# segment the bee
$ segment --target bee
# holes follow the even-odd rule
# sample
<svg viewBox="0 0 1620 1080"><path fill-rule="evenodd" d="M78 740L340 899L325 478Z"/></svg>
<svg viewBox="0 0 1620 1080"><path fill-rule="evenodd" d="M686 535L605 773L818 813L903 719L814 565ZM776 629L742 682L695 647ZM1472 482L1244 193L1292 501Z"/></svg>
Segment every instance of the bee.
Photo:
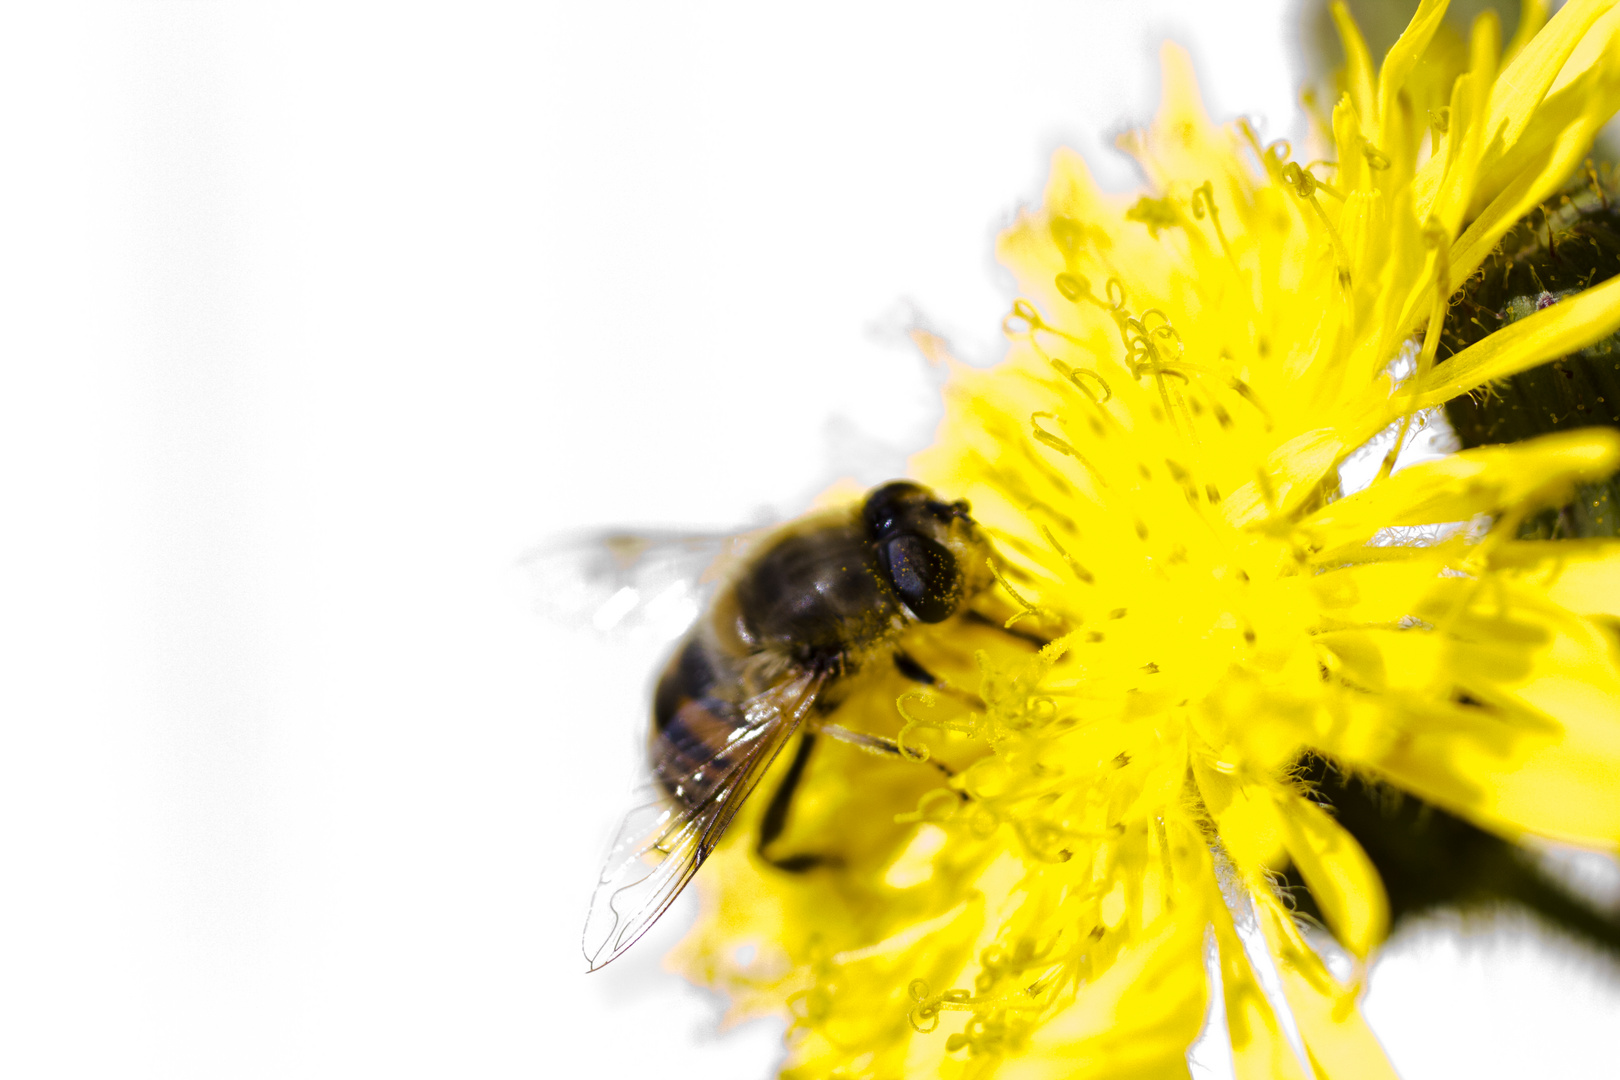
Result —
<svg viewBox="0 0 1620 1080"><path fill-rule="evenodd" d="M582 944L590 970L597 970L634 945L672 903L714 849L744 802L796 731L804 730L796 753L763 817L757 851L784 871L804 871L825 860L811 855L773 859L768 850L784 827L788 806L819 733L881 753L900 754L893 740L840 728L825 721L862 672L891 661L908 678L931 684L937 680L899 648L900 636L918 624L940 623L960 611L992 582L989 544L964 500L945 502L923 485L900 480L875 488L859 503L810 515L765 535L732 569L675 650L656 685L647 756L659 797L626 817L594 892Z"/></svg>

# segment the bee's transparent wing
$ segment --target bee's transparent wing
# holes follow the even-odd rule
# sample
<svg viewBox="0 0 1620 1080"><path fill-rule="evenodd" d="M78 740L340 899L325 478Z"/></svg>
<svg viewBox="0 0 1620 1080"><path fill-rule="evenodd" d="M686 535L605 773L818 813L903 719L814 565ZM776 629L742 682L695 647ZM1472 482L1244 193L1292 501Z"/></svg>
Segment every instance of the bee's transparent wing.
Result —
<svg viewBox="0 0 1620 1080"><path fill-rule="evenodd" d="M746 721L735 730L724 749L692 768L689 775L707 791L701 802L688 808L662 796L632 810L619 828L593 895L583 937L583 951L591 971L597 970L631 947L669 907L717 844L736 813L795 730L819 692L824 675L806 673L747 701L744 711Z"/></svg>
<svg viewBox="0 0 1620 1080"><path fill-rule="evenodd" d="M618 638L653 637L673 640L694 620L710 591L704 572L735 547L737 536L725 533L634 532L621 530L582 535L555 540L526 555L520 562L530 577L537 610L552 621L571 627L587 628Z"/></svg>

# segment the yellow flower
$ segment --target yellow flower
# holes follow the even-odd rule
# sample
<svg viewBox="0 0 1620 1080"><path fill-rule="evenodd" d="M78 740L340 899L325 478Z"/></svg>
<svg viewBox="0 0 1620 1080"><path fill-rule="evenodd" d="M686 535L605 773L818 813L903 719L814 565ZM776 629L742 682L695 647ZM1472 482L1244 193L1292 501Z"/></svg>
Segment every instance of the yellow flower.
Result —
<svg viewBox="0 0 1620 1080"><path fill-rule="evenodd" d="M1615 850L1620 844L1620 543L1516 541L1518 522L1620 466L1620 435L1597 428L1420 463L1338 499L1338 465L1375 435L1453 397L1584 346L1620 328L1620 277L1516 321L1452 357L1436 355L1449 301L1511 225L1574 176L1596 128L1620 106L1620 16L1612 0L1572 0L1543 27L1523 29L1504 55L1494 16L1477 21L1465 54L1433 44L1445 3L1425 2L1377 72L1347 14L1336 11L1350 63L1317 161L1205 117L1183 52L1166 46L1163 106L1151 129L1124 141L1150 178L1151 194L1123 199L1100 192L1076 155L1058 153L1042 208L1021 218L999 244L1024 293L1008 320L1011 355L992 371L956 370L938 443L914 463L921 479L970 502L997 542L1012 628L1049 643L1042 648L988 625L949 625L906 646L962 692L921 693L884 674L838 713L841 725L891 734L957 770L955 776L834 744L819 752L794 807L788 838L837 852L839 868L792 876L756 864L746 841L725 845L704 873L705 919L674 957L683 970L730 993L735 1017L790 1010L788 1077L1181 1076L1213 991L1221 994L1239 1076L1392 1075L1357 1006L1367 960L1387 929L1383 889L1365 855L1293 775L1307 753L1391 782L1509 837L1530 833ZM1331 973L1271 883L1291 863L1354 963ZM1391 541L1388 529L1472 521L1438 542ZM748 833L762 809L754 799L732 831Z"/></svg>

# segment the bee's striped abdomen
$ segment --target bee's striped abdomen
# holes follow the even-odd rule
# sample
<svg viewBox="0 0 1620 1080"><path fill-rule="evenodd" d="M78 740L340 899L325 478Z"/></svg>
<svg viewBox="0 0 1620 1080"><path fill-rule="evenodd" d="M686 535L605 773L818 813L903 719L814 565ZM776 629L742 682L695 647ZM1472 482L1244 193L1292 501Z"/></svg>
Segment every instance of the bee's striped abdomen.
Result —
<svg viewBox="0 0 1620 1080"><path fill-rule="evenodd" d="M689 808L699 806L711 795L728 762L726 750L734 733L745 721L737 705L714 694L718 687L736 682L717 671L713 654L696 632L688 637L661 676L655 696L649 753L654 776L671 796Z"/></svg>

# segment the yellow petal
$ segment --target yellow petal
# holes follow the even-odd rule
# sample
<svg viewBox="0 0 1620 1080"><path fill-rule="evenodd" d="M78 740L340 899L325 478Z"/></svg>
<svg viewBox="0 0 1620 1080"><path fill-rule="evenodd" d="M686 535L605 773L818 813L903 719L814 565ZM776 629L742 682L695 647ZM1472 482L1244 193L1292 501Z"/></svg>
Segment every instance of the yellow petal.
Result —
<svg viewBox="0 0 1620 1080"><path fill-rule="evenodd" d="M1250 524L1268 512L1271 505L1282 506L1298 504L1314 493L1315 487L1327 470L1347 452L1341 433L1333 429L1317 429L1296 436L1268 455L1260 479L1244 483L1233 490L1221 503L1221 512L1227 522L1235 526Z"/></svg>
<svg viewBox="0 0 1620 1080"><path fill-rule="evenodd" d="M1587 105L1574 122L1557 131L1551 146L1531 160L1500 190L1451 247L1449 289L1454 290L1463 284L1507 232L1535 208L1565 185L1589 150L1596 131L1610 115L1605 104L1620 94L1614 64L1607 63L1593 70L1595 85L1587 90Z"/></svg>
<svg viewBox="0 0 1620 1080"><path fill-rule="evenodd" d="M1569 58L1593 24L1616 4L1616 0L1570 0L1502 71L1491 94L1485 122L1487 137L1499 140L1503 148L1511 147L1529 124L1536 108L1552 86Z"/></svg>
<svg viewBox="0 0 1620 1080"><path fill-rule="evenodd" d="M1284 911L1270 898L1259 898L1257 905L1262 930L1276 958L1284 994L1295 1020L1315 1074L1325 1080L1399 1080L1381 1046L1366 1023L1357 1004L1355 988L1342 987L1335 983L1317 958L1300 939Z"/></svg>
<svg viewBox="0 0 1620 1080"><path fill-rule="evenodd" d="M1511 770L1489 777L1492 789L1487 809L1493 817L1561 840L1620 849L1620 671L1615 667L1612 636L1595 626L1574 628L1556 642L1543 669L1547 672L1527 685L1518 696L1526 703L1557 719L1564 728L1561 738L1528 754Z"/></svg>
<svg viewBox="0 0 1620 1080"><path fill-rule="evenodd" d="M1600 427L1553 434L1509 446L1485 446L1413 465L1350 496L1327 505L1303 521L1302 528L1323 538L1326 547L1369 535L1384 527L1417 525L1468 520L1478 514L1495 513L1523 505L1536 506L1558 502L1576 482L1603 478L1620 466L1620 433Z"/></svg>
<svg viewBox="0 0 1620 1080"><path fill-rule="evenodd" d="M1575 79L1550 93L1538 110L1531 125L1510 149L1484 171L1475 197L1469 208L1470 217L1479 217L1490 201L1528 170L1542 171L1539 163L1546 160L1555 144L1567 129L1581 122L1583 115L1602 123L1620 108L1620 81L1612 77L1613 60L1585 67ZM1459 280L1454 266L1451 280ZM1609 14L1620 15L1620 8ZM1607 44L1613 49L1612 36Z"/></svg>
<svg viewBox="0 0 1620 1080"><path fill-rule="evenodd" d="M1505 545L1492 555L1491 566L1514 572L1523 579L1540 585L1549 600L1581 615L1620 616L1620 540L1529 541Z"/></svg>
<svg viewBox="0 0 1620 1080"><path fill-rule="evenodd" d="M1038 1029L1020 1055L1005 1061L996 1074L997 1080L1042 1080L1079 1075L1186 1078L1186 1052L1202 1026L1208 994L1203 962L1204 919L1193 915L1205 909L1198 908L1167 916L1127 947L1106 973L1085 987L1077 1000Z"/></svg>
<svg viewBox="0 0 1620 1080"><path fill-rule="evenodd" d="M1382 884L1376 870L1356 840L1316 804L1298 795L1282 796L1282 815L1288 852L1339 942L1359 959L1365 960L1373 948L1382 943L1388 929L1388 905Z"/></svg>
<svg viewBox="0 0 1620 1080"><path fill-rule="evenodd" d="M1528 670L1505 672L1507 679L1495 683L1490 676L1503 664L1491 662L1489 647L1477 663L1466 659L1471 646L1455 641L1448 666L1459 690L1490 704L1485 708L1434 701L1425 707L1414 694L1404 698L1411 714L1394 740L1360 758L1400 787L1512 837L1527 832L1578 843L1614 848L1620 845L1620 675L1608 631L1550 605L1539 613L1533 611L1534 598L1500 585L1497 601L1517 611L1522 624L1539 615L1550 638L1545 644L1521 651ZM1385 664L1405 662L1409 650L1386 649Z"/></svg>
<svg viewBox="0 0 1620 1080"><path fill-rule="evenodd" d="M1222 844L1236 865L1247 874L1284 865L1286 825L1270 793L1255 785L1245 785L1237 790L1235 796L1217 818L1217 827Z"/></svg>
<svg viewBox="0 0 1620 1080"><path fill-rule="evenodd" d="M1443 19L1449 0L1422 0L1408 25L1387 55L1380 70L1378 87L1379 101L1380 136L1389 122L1390 111L1408 76L1424 52Z"/></svg>
<svg viewBox="0 0 1620 1080"><path fill-rule="evenodd" d="M1349 95L1357 111L1363 116L1372 117L1378 102L1372 60L1364 39L1343 0L1333 0L1331 14L1346 54L1346 75Z"/></svg>
<svg viewBox="0 0 1620 1080"><path fill-rule="evenodd" d="M1468 72L1454 83L1450 105L1450 133L1441 148L1425 166L1414 187L1415 206L1420 216L1435 219L1448 234L1455 232L1477 186L1480 162L1488 149L1487 128L1484 120L1499 61L1499 23L1489 10L1476 19L1470 41L1470 64ZM1424 174L1433 172L1432 188L1423 182ZM1432 205L1426 200L1432 191Z"/></svg>
<svg viewBox="0 0 1620 1080"><path fill-rule="evenodd" d="M1272 1003L1254 973L1249 958L1237 933L1230 913L1223 904L1214 911L1212 923L1219 955L1221 983L1235 1076L1240 1080L1304 1080L1304 1065L1284 1033Z"/></svg>
<svg viewBox="0 0 1620 1080"><path fill-rule="evenodd" d="M1527 138L1546 146L1562 134L1567 118L1564 111L1550 109L1549 89L1556 95L1589 68L1604 61L1611 32L1604 10L1611 9L1615 0L1601 0L1597 3L1568 3L1542 32L1527 40L1525 28L1534 24L1540 4L1527 1L1505 68L1498 77L1493 69L1481 70L1483 51L1488 44L1476 32L1469 76L1458 80L1452 101L1451 136L1418 172L1411 187L1420 219L1431 214L1453 232L1464 216L1475 216L1517 172L1497 167L1501 161L1516 156L1525 159L1519 144ZM1614 110L1600 101L1582 101L1606 119ZM1474 95L1489 91L1489 102L1474 103ZM1461 154L1468 159L1459 170L1453 160ZM1459 149L1458 132L1472 149ZM1470 189L1466 194L1460 185L1465 181Z"/></svg>
<svg viewBox="0 0 1620 1080"><path fill-rule="evenodd" d="M1612 49L1614 36L1620 29L1620 6L1613 6L1593 22L1564 64L1552 87L1553 93L1569 84L1602 59L1606 50Z"/></svg>

